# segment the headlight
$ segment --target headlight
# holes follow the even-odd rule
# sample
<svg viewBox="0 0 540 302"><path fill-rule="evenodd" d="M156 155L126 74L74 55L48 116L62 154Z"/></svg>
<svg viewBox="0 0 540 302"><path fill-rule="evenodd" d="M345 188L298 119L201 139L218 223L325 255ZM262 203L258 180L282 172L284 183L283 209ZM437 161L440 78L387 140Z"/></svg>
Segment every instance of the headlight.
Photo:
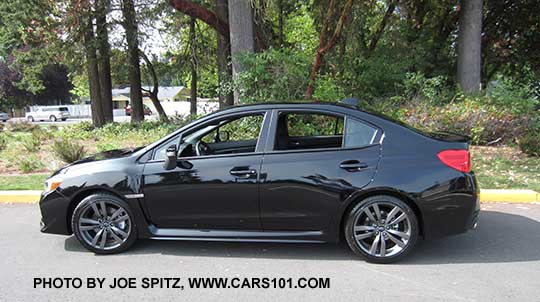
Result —
<svg viewBox="0 0 540 302"><path fill-rule="evenodd" d="M62 179L55 177L54 177L45 181L45 186L44 191L46 192L50 192L55 190L61 185L62 181Z"/></svg>

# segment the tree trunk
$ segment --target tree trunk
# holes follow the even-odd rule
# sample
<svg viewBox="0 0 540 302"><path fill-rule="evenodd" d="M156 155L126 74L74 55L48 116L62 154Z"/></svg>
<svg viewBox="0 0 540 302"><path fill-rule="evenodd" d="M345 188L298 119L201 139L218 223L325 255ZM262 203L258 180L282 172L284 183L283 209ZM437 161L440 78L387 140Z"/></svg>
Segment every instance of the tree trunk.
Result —
<svg viewBox="0 0 540 302"><path fill-rule="evenodd" d="M99 72L96 52L95 37L93 27L93 17L89 14L85 17L84 32L84 38L83 42L84 46L89 84L91 103L92 122L94 126L99 127L103 126L105 124L105 120L103 114L100 89Z"/></svg>
<svg viewBox="0 0 540 302"><path fill-rule="evenodd" d="M231 55L230 48L230 44L229 37L224 36L218 32L216 32L217 38L217 52L218 74L218 81L220 86L230 82L232 78L232 71L230 63L229 65ZM219 18L228 24L228 0L216 0L216 13ZM224 108L233 105L234 103L233 93L231 92L225 95L220 92L219 96L219 100L220 108Z"/></svg>
<svg viewBox="0 0 540 302"><path fill-rule="evenodd" d="M194 118L197 114L197 70L196 47L196 27L195 29L196 22L195 18L191 16L190 21L190 29L189 33L190 39L190 45L191 53L190 51L191 61L191 71L190 104L190 115Z"/></svg>
<svg viewBox="0 0 540 302"><path fill-rule="evenodd" d="M353 3L353 0L347 0L344 6L339 19L338 20L335 29L331 38L326 43L326 33L328 29L328 25L333 13L335 4L335 0L331 0L325 17L323 21L323 25L321 30L319 42L319 47L316 54L310 75L307 89L305 94L307 99L312 99L315 88L315 80L323 61L324 55L335 46L336 43L340 36L348 15Z"/></svg>
<svg viewBox="0 0 540 302"><path fill-rule="evenodd" d="M478 92L481 88L481 44L482 22L482 9L483 5L482 0L461 0L459 27L458 45L457 79L461 89L466 93L471 93Z"/></svg>
<svg viewBox="0 0 540 302"><path fill-rule="evenodd" d="M149 59L144 52L140 51L142 57L145 62L149 72L151 75L153 84L153 88L150 90L145 90L148 94L153 104L156 109L161 121L168 122L169 120L160 102L158 97L159 87L159 83L158 79L157 74L152 63Z"/></svg>
<svg viewBox="0 0 540 302"><path fill-rule="evenodd" d="M231 47L233 80L235 79L241 71L241 66L237 56L246 53L254 53L253 24L253 13L251 3L251 1L243 0L230 1L228 9L229 11L230 43ZM238 90L234 90L234 103L239 104L239 94Z"/></svg>
<svg viewBox="0 0 540 302"><path fill-rule="evenodd" d="M387 9L385 14L372 38L368 47L368 55L372 53L375 49L380 39L381 38L387 24L395 9L397 0L390 0L390 2Z"/></svg>
<svg viewBox="0 0 540 302"><path fill-rule="evenodd" d="M278 8L278 27L279 41L279 45L280 47L283 46L284 40L284 17L283 0L278 0L277 4Z"/></svg>
<svg viewBox="0 0 540 302"><path fill-rule="evenodd" d="M122 0L122 11L124 19L122 24L125 30L128 49L129 73L130 88L131 122L133 123L141 123L144 119L144 112L142 99L141 78L139 58L138 35L136 16L133 0Z"/></svg>
<svg viewBox="0 0 540 302"><path fill-rule="evenodd" d="M98 0L95 2L96 6L96 25L97 49L99 54L98 59L99 76L101 99L104 121L106 123L113 122L112 86L111 81L110 54L110 47L108 37L107 23L106 19L108 8L110 4L108 0Z"/></svg>

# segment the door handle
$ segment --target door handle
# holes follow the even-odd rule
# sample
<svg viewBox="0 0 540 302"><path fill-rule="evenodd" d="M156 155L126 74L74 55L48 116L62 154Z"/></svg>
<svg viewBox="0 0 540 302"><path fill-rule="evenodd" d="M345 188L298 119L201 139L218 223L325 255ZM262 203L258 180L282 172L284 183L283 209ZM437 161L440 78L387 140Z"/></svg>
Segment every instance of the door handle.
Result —
<svg viewBox="0 0 540 302"><path fill-rule="evenodd" d="M344 169L351 172L359 171L364 169L368 168L368 165L365 163L360 162L356 160L348 160L350 161L345 161L340 164L340 168Z"/></svg>
<svg viewBox="0 0 540 302"><path fill-rule="evenodd" d="M234 169L230 170L230 174L234 176L239 177L247 178L253 176L257 174L257 171L254 169Z"/></svg>

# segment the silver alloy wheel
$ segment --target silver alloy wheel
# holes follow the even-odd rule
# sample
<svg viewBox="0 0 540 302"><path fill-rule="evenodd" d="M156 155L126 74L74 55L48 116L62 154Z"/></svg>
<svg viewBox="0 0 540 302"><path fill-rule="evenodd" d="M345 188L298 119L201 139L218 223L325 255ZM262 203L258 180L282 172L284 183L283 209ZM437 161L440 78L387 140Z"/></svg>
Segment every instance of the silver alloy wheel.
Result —
<svg viewBox="0 0 540 302"><path fill-rule="evenodd" d="M117 204L101 200L88 205L83 211L78 221L78 225L79 233L86 243L97 249L104 250L109 250L117 248L127 240L130 234L132 224L128 212L122 207Z"/></svg>
<svg viewBox="0 0 540 302"><path fill-rule="evenodd" d="M389 257L394 256L402 252L408 245L412 229L410 219L404 209L392 203L386 202L377 202L366 205L355 218L353 226L353 236L357 244L362 250L370 255L377 257Z"/></svg>

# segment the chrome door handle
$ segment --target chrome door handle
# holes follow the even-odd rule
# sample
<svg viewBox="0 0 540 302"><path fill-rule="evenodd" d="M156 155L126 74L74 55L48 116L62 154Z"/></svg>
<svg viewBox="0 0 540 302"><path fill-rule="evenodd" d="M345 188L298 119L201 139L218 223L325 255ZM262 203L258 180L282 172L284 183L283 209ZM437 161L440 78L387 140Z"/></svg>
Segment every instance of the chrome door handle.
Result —
<svg viewBox="0 0 540 302"><path fill-rule="evenodd" d="M351 172L358 171L368 168L368 165L365 163L360 162L355 160L350 160L352 161L347 161L343 162L340 164L340 168L344 169Z"/></svg>
<svg viewBox="0 0 540 302"><path fill-rule="evenodd" d="M237 169L232 169L231 171L230 169L230 174L235 176L238 177L249 177L257 174L257 171L254 169L241 169L235 170Z"/></svg>

